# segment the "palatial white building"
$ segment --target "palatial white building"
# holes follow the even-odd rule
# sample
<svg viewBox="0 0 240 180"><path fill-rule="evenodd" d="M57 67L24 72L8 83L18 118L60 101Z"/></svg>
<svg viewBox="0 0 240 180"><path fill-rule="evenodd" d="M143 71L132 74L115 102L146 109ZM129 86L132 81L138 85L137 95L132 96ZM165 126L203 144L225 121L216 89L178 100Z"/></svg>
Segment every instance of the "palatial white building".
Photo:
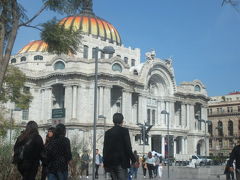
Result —
<svg viewBox="0 0 240 180"><path fill-rule="evenodd" d="M94 54L97 46L100 49L106 46L112 46L115 50L114 55L108 55L98 52L98 95L97 148L102 149L103 134L105 130L113 126L112 119L112 115L116 112L122 112L125 118L125 126L129 128L133 148L141 152L143 148L139 135L140 129L137 123L146 123L154 125L149 133L149 145L145 145L145 152L154 150L165 155L167 152L167 118L160 112L165 109L169 114L169 120L170 148L169 155L173 156L177 159L185 159L194 154L200 154L204 155L205 151L204 134L204 124L198 123L197 118L207 119L207 102L209 99L204 85L198 79L191 82L184 82L177 86L176 84L174 70L170 59L163 59L157 58L154 51L146 53L146 60L141 60L140 53L140 49L124 47L119 33L112 24L94 14L91 3L85 7L80 14L64 18L60 22L64 28L71 28L82 31L83 37L82 42L76 55L59 55L50 54L45 51L47 44L41 41L35 41L31 42L20 50L16 55L12 56L11 63L20 68L27 76L27 80L26 87L28 87L33 97L29 110L19 111L13 111L15 121L20 124L24 124L30 120L35 120L44 131L51 125L62 121L67 127L67 134L70 138L77 137L78 141L83 141L91 147L93 128L94 110L94 77L95 67ZM208 151L208 134L207 136L207 153Z"/></svg>

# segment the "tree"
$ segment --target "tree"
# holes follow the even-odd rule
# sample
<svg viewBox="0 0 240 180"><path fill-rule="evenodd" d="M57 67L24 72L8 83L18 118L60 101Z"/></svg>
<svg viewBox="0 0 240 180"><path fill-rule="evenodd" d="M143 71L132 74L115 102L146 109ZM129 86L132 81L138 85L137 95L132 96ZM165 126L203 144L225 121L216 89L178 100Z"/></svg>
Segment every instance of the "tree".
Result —
<svg viewBox="0 0 240 180"><path fill-rule="evenodd" d="M27 27L39 29L42 33L42 37L45 42L49 45L47 50L50 52L59 54L64 53L75 53L77 49L77 45L80 39L75 36L79 36L79 32L75 32L72 30L68 30L63 28L59 25L54 20L46 22L43 26L40 27L31 25L35 19L44 11L48 9L55 12L69 15L77 12L85 5L91 3L91 0L42 0L42 5L36 13L30 18L27 17L26 11L22 5L16 0L0 0L0 93L2 92L2 88L5 74L8 66L11 54L18 30L22 27ZM51 32L57 32L52 37L53 33ZM65 40L68 39L68 41Z"/></svg>

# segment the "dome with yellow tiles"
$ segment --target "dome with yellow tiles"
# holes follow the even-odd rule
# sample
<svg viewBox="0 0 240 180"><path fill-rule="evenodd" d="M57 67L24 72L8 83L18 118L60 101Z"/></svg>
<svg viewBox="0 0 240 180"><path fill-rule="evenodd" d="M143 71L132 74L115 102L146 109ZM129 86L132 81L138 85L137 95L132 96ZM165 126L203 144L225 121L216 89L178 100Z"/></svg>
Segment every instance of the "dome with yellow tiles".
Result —
<svg viewBox="0 0 240 180"><path fill-rule="evenodd" d="M87 35L90 35L90 33L93 37L100 38L105 41L107 40L111 43L116 43L117 45L121 45L121 40L120 36L118 32L114 26L108 22L96 16L84 14L79 14L81 15L67 17L61 20L60 23L61 24L66 28L75 30L79 30L83 33Z"/></svg>
<svg viewBox="0 0 240 180"><path fill-rule="evenodd" d="M21 49L18 53L21 54L21 53L34 52L42 52L46 51L47 45L48 47L47 43L43 42L45 41L39 40L35 40L37 41L33 41L28 44Z"/></svg>
<svg viewBox="0 0 240 180"><path fill-rule="evenodd" d="M116 45L121 45L121 39L119 34L115 27L110 23L98 17L93 13L92 6L92 2L93 1L89 0L88 1L84 1L83 8L82 12L80 14L73 16L66 17L59 21L59 24L63 26L63 27L67 29L71 29L77 31L79 30L82 33L86 35L91 35L95 38L99 38L104 41L108 41L110 43L116 43ZM31 42L21 49L18 53L37 52L42 52L46 51L47 45L46 43L40 40L36 41Z"/></svg>

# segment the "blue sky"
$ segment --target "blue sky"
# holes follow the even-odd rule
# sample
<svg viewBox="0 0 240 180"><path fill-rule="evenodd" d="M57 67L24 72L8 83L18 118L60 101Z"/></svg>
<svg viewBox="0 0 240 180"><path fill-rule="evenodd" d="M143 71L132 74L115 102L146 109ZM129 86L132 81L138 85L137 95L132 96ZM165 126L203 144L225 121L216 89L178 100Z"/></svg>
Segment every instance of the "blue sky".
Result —
<svg viewBox="0 0 240 180"><path fill-rule="evenodd" d="M167 58L172 57L177 85L184 81L192 81L197 78L202 81L207 89L209 96L224 95L236 90L240 90L239 77L238 75L240 66L240 14L231 6L227 4L222 7L221 4L222 0L127 0L93 0L95 14L113 24L118 30L121 36L123 44L127 47L129 46L133 47L140 48L142 53L142 62L145 58L144 53L154 48L158 58ZM16 41L13 53L14 54L25 45L31 41L40 39L38 30L22 28L19 32ZM38 10L42 1L30 0L19 0L26 9L28 14L32 14ZM35 20L33 24L42 23L54 16L60 19L66 16L61 16L50 12L46 12Z"/></svg>

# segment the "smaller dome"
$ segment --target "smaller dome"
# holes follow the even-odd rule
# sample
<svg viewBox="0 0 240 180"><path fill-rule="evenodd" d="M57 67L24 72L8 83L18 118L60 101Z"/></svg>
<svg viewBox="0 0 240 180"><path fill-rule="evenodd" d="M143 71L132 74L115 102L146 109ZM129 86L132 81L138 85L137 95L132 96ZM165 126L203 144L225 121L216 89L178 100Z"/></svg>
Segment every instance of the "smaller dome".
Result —
<svg viewBox="0 0 240 180"><path fill-rule="evenodd" d="M48 45L44 41L40 40L35 40L37 41L33 41L28 44L21 49L18 53L18 54L30 52L45 52Z"/></svg>

